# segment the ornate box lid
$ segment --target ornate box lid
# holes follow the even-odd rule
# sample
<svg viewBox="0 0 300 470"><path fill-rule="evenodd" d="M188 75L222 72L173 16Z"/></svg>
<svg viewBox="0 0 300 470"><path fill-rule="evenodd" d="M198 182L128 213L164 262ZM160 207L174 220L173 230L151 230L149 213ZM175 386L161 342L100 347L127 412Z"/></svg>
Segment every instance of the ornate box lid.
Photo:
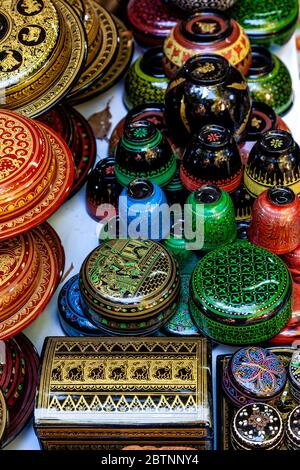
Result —
<svg viewBox="0 0 300 470"><path fill-rule="evenodd" d="M212 427L210 393L210 354L207 340L194 338L176 339L158 337L140 338L129 337L113 338L80 338L48 337L45 342L42 357L42 365L35 412L35 424L37 429L56 426L75 427L84 426L95 427L118 426L138 426L147 427L158 424L164 427L185 426L197 428Z"/></svg>

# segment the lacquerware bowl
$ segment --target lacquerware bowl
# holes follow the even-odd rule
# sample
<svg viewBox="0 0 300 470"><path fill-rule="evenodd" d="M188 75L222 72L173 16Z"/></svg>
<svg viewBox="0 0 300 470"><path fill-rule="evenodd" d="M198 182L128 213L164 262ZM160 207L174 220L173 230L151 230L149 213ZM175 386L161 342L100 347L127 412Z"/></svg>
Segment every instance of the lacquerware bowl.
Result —
<svg viewBox="0 0 300 470"><path fill-rule="evenodd" d="M269 250L276 254L283 254L291 252L297 248L300 244L300 233L299 229L300 223L300 200L290 188L282 187L274 187L261 193L255 201L252 210L252 221L248 233L249 241Z"/></svg>
<svg viewBox="0 0 300 470"><path fill-rule="evenodd" d="M239 241L216 249L204 256L193 271L191 280L189 305L193 319L203 334L220 343L235 345L251 345L266 341L277 335L291 318L292 282L287 268L281 259L269 251L245 241Z"/></svg>
<svg viewBox="0 0 300 470"><path fill-rule="evenodd" d="M293 190L296 194L300 194L300 150L298 145L289 132L281 130L271 130L264 133L259 141L258 140L250 152L244 172L244 183L247 190L251 196L255 198L264 191L275 186L286 186Z"/></svg>
<svg viewBox="0 0 300 470"><path fill-rule="evenodd" d="M180 144L186 145L192 135L199 131L205 124L215 124L222 125L232 132L234 137L239 141L243 139L250 114L251 102L250 94L247 83L243 75L224 58L215 54L205 54L191 57L180 70L175 79L170 81L165 98L165 112L166 122L175 141Z"/></svg>
<svg viewBox="0 0 300 470"><path fill-rule="evenodd" d="M131 181L137 178L144 178L148 179L162 187L168 184L173 178L176 171L176 160L172 149L168 141L163 135L161 131L151 122L146 120L129 122L126 126L122 137L118 145L115 156L115 173L117 181L123 186L127 186Z"/></svg>
<svg viewBox="0 0 300 470"><path fill-rule="evenodd" d="M277 45L281 46L286 43L290 39L296 28L299 8L297 0L277 0L273 2L262 1L254 2L251 0L238 0L228 12L236 21L238 21L245 30L250 39L251 43L263 45L267 47Z"/></svg>
<svg viewBox="0 0 300 470"><path fill-rule="evenodd" d="M282 115L286 114L293 105L294 96L292 84L292 79L289 71L285 64L274 54L264 47L260 46L252 46L252 63L246 76L249 88L253 99L266 104L274 109L277 114Z"/></svg>
<svg viewBox="0 0 300 470"><path fill-rule="evenodd" d="M155 102L164 103L165 92L168 86L169 80L164 71L162 62L163 56L163 52L161 47L156 47L148 50L135 61L130 68L125 80L124 102L127 108L131 109L137 106Z"/></svg>
<svg viewBox="0 0 300 470"><path fill-rule="evenodd" d="M202 8L214 8L220 10L226 10L234 4L236 0L165 0L166 4L177 9L182 13L188 14L197 12Z"/></svg>
<svg viewBox="0 0 300 470"><path fill-rule="evenodd" d="M234 66L246 75L251 64L251 51L249 39L239 24L225 13L218 10L208 8L198 10L195 14L180 22L173 28L164 43L164 57L163 62L166 74L170 77L173 78L181 67L191 57L198 54L219 54L227 59Z"/></svg>
<svg viewBox="0 0 300 470"><path fill-rule="evenodd" d="M237 144L229 131L224 126L218 125L204 125L201 130L192 137L184 153L180 171L181 182L188 191L194 191L206 184L214 184L228 192L233 192L240 186L242 178L242 163L240 153Z"/></svg>

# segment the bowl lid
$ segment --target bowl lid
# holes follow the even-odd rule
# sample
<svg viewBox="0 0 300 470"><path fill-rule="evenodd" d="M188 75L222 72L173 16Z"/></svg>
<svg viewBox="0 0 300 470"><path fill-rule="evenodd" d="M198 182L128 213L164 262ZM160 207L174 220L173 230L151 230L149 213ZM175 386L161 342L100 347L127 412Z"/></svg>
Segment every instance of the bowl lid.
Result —
<svg viewBox="0 0 300 470"><path fill-rule="evenodd" d="M0 447L2 443L5 436L6 431L8 422L8 417L6 404L3 393L2 392L0 388Z"/></svg>
<svg viewBox="0 0 300 470"><path fill-rule="evenodd" d="M252 346L239 349L232 357L229 366L229 372L235 384L241 392L256 398L268 398L277 396L283 390L285 386L287 376L285 367L279 356L266 349Z"/></svg>
<svg viewBox="0 0 300 470"><path fill-rule="evenodd" d="M289 366L289 379L294 387L298 390L300 390L300 350L297 350L292 356Z"/></svg>
<svg viewBox="0 0 300 470"><path fill-rule="evenodd" d="M182 73L184 77L188 78L189 80L197 85L204 86L214 85L216 84L223 83L228 75L230 65L226 58L216 54L202 54L200 55L196 55L187 60L187 62L183 65L182 69Z"/></svg>
<svg viewBox="0 0 300 470"><path fill-rule="evenodd" d="M178 20L167 7L159 0L130 0L128 4L128 19L133 27L147 36L161 37L165 37L176 24Z"/></svg>
<svg viewBox="0 0 300 470"><path fill-rule="evenodd" d="M156 313L170 303L179 292L180 282L176 261L163 246L156 242L148 240L119 240L108 240L97 248L87 257L82 266L79 279L81 293L84 300L96 310L103 314L129 318L129 316L138 317Z"/></svg>
<svg viewBox="0 0 300 470"><path fill-rule="evenodd" d="M286 429L287 435L289 439L292 443L298 447L300 447L300 406L298 406L291 411L288 417L287 422Z"/></svg>
<svg viewBox="0 0 300 470"><path fill-rule="evenodd" d="M184 38L192 42L193 43L202 45L222 41L229 37L233 30L232 20L230 18L226 13L216 10L207 8L209 9L202 9L192 16L191 16L184 21L178 24L177 27Z"/></svg>
<svg viewBox="0 0 300 470"><path fill-rule="evenodd" d="M282 130L277 129L273 129L264 133L261 139L257 144L265 154L272 157L279 158L284 153L290 152L295 147L295 142L292 136L289 132Z"/></svg>
<svg viewBox="0 0 300 470"><path fill-rule="evenodd" d="M232 427L233 435L234 440L245 449L261 449L273 447L280 443L284 433L283 422L279 412L273 407L267 404L259 403L254 404L250 404L243 407L235 414Z"/></svg>
<svg viewBox="0 0 300 470"><path fill-rule="evenodd" d="M229 11L230 16L236 19L240 25L244 28L249 35L267 35L283 29L295 21L298 16L298 0L288 0L276 2L262 1L254 2L251 0L244 0L236 3Z"/></svg>
<svg viewBox="0 0 300 470"><path fill-rule="evenodd" d="M192 278L192 294L196 305L200 308L205 309L206 314L213 317L218 321L232 324L244 324L255 323L275 313L291 295L291 279L287 268L281 259L267 250L245 241L241 241L216 249L204 256L193 271Z"/></svg>
<svg viewBox="0 0 300 470"><path fill-rule="evenodd" d="M254 101L252 104L250 120L248 122L246 140L255 142L260 139L263 133L276 128L277 121L277 117L275 111L269 106L263 103L258 102Z"/></svg>
<svg viewBox="0 0 300 470"><path fill-rule="evenodd" d="M12 87L14 87L30 80L45 64L52 53L58 41L60 28L58 13L54 4L51 0L20 0L13 2L10 0L2 0L0 7L0 22L2 26L0 33L0 89L6 89L9 94Z"/></svg>

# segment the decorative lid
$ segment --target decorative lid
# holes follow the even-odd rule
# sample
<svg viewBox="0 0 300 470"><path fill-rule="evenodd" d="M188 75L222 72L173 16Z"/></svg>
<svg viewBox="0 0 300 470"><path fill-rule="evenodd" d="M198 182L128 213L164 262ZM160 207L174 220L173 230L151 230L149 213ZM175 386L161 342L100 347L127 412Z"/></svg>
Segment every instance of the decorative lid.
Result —
<svg viewBox="0 0 300 470"><path fill-rule="evenodd" d="M266 48L262 46L253 45L251 48L252 54L252 62L247 75L247 78L251 78L250 79L266 75L272 71L274 67L274 62L272 53Z"/></svg>
<svg viewBox="0 0 300 470"><path fill-rule="evenodd" d="M247 324L265 320L266 317L275 313L289 297L291 292L291 279L286 266L280 258L266 250L250 243L241 241L216 249L203 257L192 274L192 292L195 304L205 310L206 314L222 322L233 324Z"/></svg>
<svg viewBox="0 0 300 470"><path fill-rule="evenodd" d="M211 43L225 40L232 33L233 29L232 21L227 14L214 9L204 8L181 23L180 23L178 27L184 38L196 44Z"/></svg>
<svg viewBox="0 0 300 470"><path fill-rule="evenodd" d="M6 405L4 397L2 392L0 388L0 448L5 435L5 434L8 422L8 418Z"/></svg>
<svg viewBox="0 0 300 470"><path fill-rule="evenodd" d="M145 120L140 120L133 122L128 122L124 130L124 134L122 138L122 143L125 148L129 150L134 150L138 151L142 148L146 148L155 146L159 144L162 138L162 134L161 133L152 122Z"/></svg>
<svg viewBox="0 0 300 470"><path fill-rule="evenodd" d="M129 184L127 188L127 196L133 199L137 200L141 200L146 199L152 196L154 192L154 188L153 184L149 181L145 179L136 179L129 183Z"/></svg>
<svg viewBox="0 0 300 470"><path fill-rule="evenodd" d="M212 148L218 149L223 147L229 143L231 139L231 135L228 129L222 126L218 125L204 125L198 135L199 140L201 141L203 145L209 149Z"/></svg>
<svg viewBox="0 0 300 470"><path fill-rule="evenodd" d="M300 350L297 350L292 356L289 366L289 379L292 384L295 388L296 390L300 390Z"/></svg>
<svg viewBox="0 0 300 470"><path fill-rule="evenodd" d="M222 191L215 185L211 184L212 185L205 185L195 191L194 197L197 202L203 204L207 204L209 205L219 201L222 195Z"/></svg>
<svg viewBox="0 0 300 470"><path fill-rule="evenodd" d="M251 396L253 398L267 398L276 397L284 389L287 377L286 370L280 358L276 355L267 349L252 346L239 349L232 357L229 366L229 372L235 384L241 392Z"/></svg>
<svg viewBox="0 0 300 470"><path fill-rule="evenodd" d="M200 55L197 55L191 58L187 61L183 67L183 74L191 81L196 84L201 85L214 85L218 83L223 83L226 79L228 72L229 66L229 62L224 58L215 54L204 54Z"/></svg>
<svg viewBox="0 0 300 470"><path fill-rule="evenodd" d="M148 240L119 240L108 240L97 248L87 257L82 266L79 279L81 293L85 302L95 310L104 315L123 318L142 317L152 314L165 308L178 293L180 286L180 280L176 263L174 259L164 247L158 243Z"/></svg>
<svg viewBox="0 0 300 470"><path fill-rule="evenodd" d="M268 199L274 204L280 206L284 206L292 204L295 200L295 193L290 188L286 187L272 187L272 188L268 190L267 195Z"/></svg>
<svg viewBox="0 0 300 470"><path fill-rule="evenodd" d="M256 141L260 139L263 133L273 129L277 126L276 125L277 117L275 111L269 106L263 103L254 101L252 104L251 115L247 126L247 130L246 141Z"/></svg>
<svg viewBox="0 0 300 470"><path fill-rule="evenodd" d="M130 0L128 4L128 18L132 26L139 31L143 32L143 34L152 36L164 38L176 24L178 20L164 4L159 0Z"/></svg>
<svg viewBox="0 0 300 470"><path fill-rule="evenodd" d="M257 143L261 148L269 157L275 155L278 159L278 154L282 154L284 152L290 152L293 148L295 144L294 140L292 136L289 132L282 130L278 130L274 129L264 133L261 140Z"/></svg>
<svg viewBox="0 0 300 470"><path fill-rule="evenodd" d="M55 6L51 0L20 0L13 2L10 0L2 0L0 7L0 18L1 22L0 41L0 89L7 89L7 93L14 86L22 82L31 80L32 76L43 67L49 57L52 53L57 43L59 35L59 19Z"/></svg>
<svg viewBox="0 0 300 470"><path fill-rule="evenodd" d="M232 426L232 436L233 442L237 444L239 448L247 450L258 449L271 449L276 447L282 440L284 432L283 422L279 412L273 407L267 404L259 403L247 405L240 409L235 415Z"/></svg>
<svg viewBox="0 0 300 470"><path fill-rule="evenodd" d="M288 416L287 420L286 429L287 437L292 444L293 445L297 448L300 448L300 405L293 410L291 412Z"/></svg>

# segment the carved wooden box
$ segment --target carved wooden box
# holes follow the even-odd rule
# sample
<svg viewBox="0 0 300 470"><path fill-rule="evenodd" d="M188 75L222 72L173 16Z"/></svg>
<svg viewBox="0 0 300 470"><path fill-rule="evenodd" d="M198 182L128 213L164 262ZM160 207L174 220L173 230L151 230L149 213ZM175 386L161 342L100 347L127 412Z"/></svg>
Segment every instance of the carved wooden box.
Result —
<svg viewBox="0 0 300 470"><path fill-rule="evenodd" d="M203 338L130 338L85 338L49 337L45 341L42 357L42 365L35 412L35 428L43 449L121 449L127 445L186 446L198 449L211 449L213 445L211 387L211 360L208 342Z"/></svg>

